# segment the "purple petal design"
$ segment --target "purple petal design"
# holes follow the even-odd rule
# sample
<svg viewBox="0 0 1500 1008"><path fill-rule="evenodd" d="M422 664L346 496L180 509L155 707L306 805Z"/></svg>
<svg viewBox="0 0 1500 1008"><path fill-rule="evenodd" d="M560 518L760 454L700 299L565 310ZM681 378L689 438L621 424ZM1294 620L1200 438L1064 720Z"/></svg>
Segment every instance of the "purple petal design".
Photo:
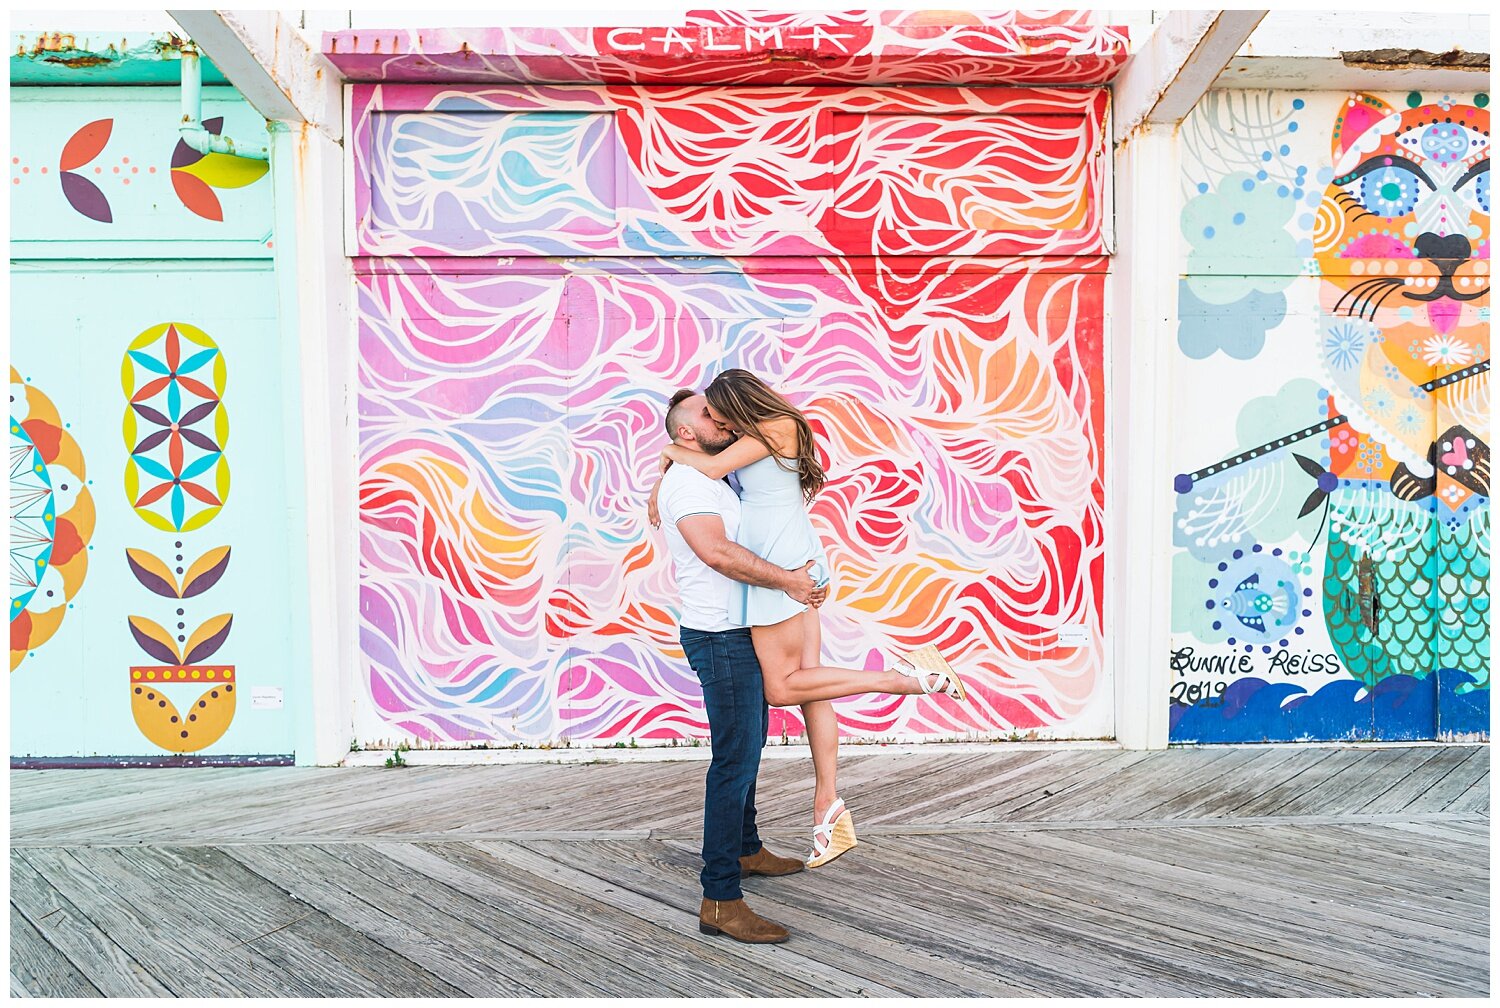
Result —
<svg viewBox="0 0 1500 1008"><path fill-rule="evenodd" d="M81 214L100 223L112 223L112 213L107 200L103 193L90 181L82 176L72 172L59 172L59 177L64 195L72 207Z"/></svg>
<svg viewBox="0 0 1500 1008"><path fill-rule="evenodd" d="M199 404L186 412L179 421L179 426L187 426L195 423L212 413L220 405L216 400Z"/></svg>
<svg viewBox="0 0 1500 1008"><path fill-rule="evenodd" d="M187 598L197 596L217 583L227 570L229 559L229 554L226 550L224 557L214 566L195 577L183 587L182 597Z"/></svg>
<svg viewBox="0 0 1500 1008"><path fill-rule="evenodd" d="M216 452L220 450L218 445L209 437L199 432L187 429L179 426L179 433L186 441L206 451Z"/></svg>
<svg viewBox="0 0 1500 1008"><path fill-rule="evenodd" d="M220 631L209 638L199 643L185 658L184 664L195 664L205 660L218 650L229 634L232 626L232 621L230 619Z"/></svg>
<svg viewBox="0 0 1500 1008"><path fill-rule="evenodd" d="M144 568L127 554L127 563L130 569L140 583L149 590L158 595L170 598L178 597L177 588L158 575ZM169 660L176 661L175 656Z"/></svg>
<svg viewBox="0 0 1500 1008"><path fill-rule="evenodd" d="M139 454L155 448L167 439L172 432L168 429L161 429L144 438L131 450L131 454Z"/></svg>
<svg viewBox="0 0 1500 1008"><path fill-rule="evenodd" d="M166 416L160 412L150 407L137 403L133 403L132 406L138 413L150 422L166 427L170 427L172 421Z"/></svg>
<svg viewBox="0 0 1500 1008"><path fill-rule="evenodd" d="M161 662L169 664L179 664L179 657L164 644L144 634L132 623L130 627L131 632L136 641L147 654Z"/></svg>
<svg viewBox="0 0 1500 1008"><path fill-rule="evenodd" d="M193 149L180 139L174 148L170 164L170 168L178 168L187 166L201 159L203 155Z"/></svg>

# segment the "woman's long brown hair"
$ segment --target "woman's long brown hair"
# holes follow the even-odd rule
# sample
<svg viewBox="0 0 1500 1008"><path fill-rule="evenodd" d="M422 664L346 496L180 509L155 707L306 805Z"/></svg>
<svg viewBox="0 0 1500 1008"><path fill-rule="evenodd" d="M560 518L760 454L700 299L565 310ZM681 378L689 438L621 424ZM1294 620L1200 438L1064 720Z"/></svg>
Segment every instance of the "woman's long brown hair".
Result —
<svg viewBox="0 0 1500 1008"><path fill-rule="evenodd" d="M751 372L736 367L720 373L707 387L705 394L709 404L735 428L761 442L784 470L797 472L805 500L810 503L827 481L826 473L817 458L811 426L803 414ZM779 456L776 449L762 429L762 423L785 417L794 421L797 433L796 469L787 464L788 460Z"/></svg>

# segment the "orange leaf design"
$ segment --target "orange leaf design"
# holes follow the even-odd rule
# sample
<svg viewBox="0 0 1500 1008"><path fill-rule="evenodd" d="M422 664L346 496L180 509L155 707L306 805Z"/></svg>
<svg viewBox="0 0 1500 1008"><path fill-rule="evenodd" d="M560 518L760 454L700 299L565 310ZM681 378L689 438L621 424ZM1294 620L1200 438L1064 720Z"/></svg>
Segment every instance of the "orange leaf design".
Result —
<svg viewBox="0 0 1500 1008"><path fill-rule="evenodd" d="M111 136L113 119L102 119L87 124L74 133L62 150L59 165L60 171L72 171L87 164L101 152Z"/></svg>
<svg viewBox="0 0 1500 1008"><path fill-rule="evenodd" d="M177 196L190 211L208 220L223 221L223 211L217 197L209 186L200 179L179 169L172 169L171 180Z"/></svg>

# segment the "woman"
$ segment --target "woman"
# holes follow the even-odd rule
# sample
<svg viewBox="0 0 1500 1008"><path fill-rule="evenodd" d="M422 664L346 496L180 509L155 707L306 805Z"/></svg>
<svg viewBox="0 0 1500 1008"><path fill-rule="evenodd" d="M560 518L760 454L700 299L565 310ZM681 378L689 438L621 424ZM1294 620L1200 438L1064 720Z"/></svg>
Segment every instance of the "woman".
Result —
<svg viewBox="0 0 1500 1008"><path fill-rule="evenodd" d="M913 694L947 693L961 700L966 696L961 680L933 646L922 647L898 659L906 668L876 672L821 665L821 635L816 612L774 589L739 584L738 611L730 615L748 627L762 668L767 702L775 707L801 706L815 768L813 848L808 867L824 865L856 845L852 816L837 793L838 724L831 700L866 693ZM737 541L766 560L790 570L815 560L825 582L829 566L806 509L827 479L816 457L811 427L803 414L749 371L732 368L718 375L705 390L710 415L716 423L740 437L716 456L670 446L662 452L662 471L674 464L689 465L717 480L735 472L741 485L741 519ZM652 521L656 522L654 489L651 500Z"/></svg>

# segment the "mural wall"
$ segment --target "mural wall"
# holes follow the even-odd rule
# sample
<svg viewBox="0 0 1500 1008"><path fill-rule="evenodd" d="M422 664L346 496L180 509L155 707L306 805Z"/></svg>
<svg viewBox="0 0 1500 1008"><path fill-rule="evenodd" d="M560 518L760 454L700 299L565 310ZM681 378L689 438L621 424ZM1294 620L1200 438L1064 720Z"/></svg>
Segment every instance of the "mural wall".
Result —
<svg viewBox="0 0 1500 1008"><path fill-rule="evenodd" d="M282 592L295 568L290 521L300 521L287 479L300 465L300 437L285 422L284 376L270 257L272 208L266 163L192 152L178 138L175 88L29 87L12 91L11 646L11 756L22 765L53 760L111 763L286 762L295 751L294 715L307 688L305 650ZM205 124L213 131L265 138L264 122L229 88L205 89Z"/></svg>
<svg viewBox="0 0 1500 1008"><path fill-rule="evenodd" d="M355 87L353 132L360 342L361 693L355 719L360 739L416 738L432 744L672 741L707 737L699 689L677 643L675 588L664 541L643 516L668 395L734 365L757 371L810 414L833 478L812 511L834 567L835 594L822 611L827 659L881 668L893 649L934 641L969 672L971 700L861 696L837 704L844 732L865 737L1094 736L1112 733L1112 696L1102 673L1102 190L1104 91L979 89L429 87ZM772 735L802 733L795 709L773 713Z"/></svg>
<svg viewBox="0 0 1500 1008"><path fill-rule="evenodd" d="M1490 147L1488 95L1211 91L1184 126L1184 258L1175 396L1175 484L1171 739L1177 741L1448 738L1489 732L1489 327Z"/></svg>

